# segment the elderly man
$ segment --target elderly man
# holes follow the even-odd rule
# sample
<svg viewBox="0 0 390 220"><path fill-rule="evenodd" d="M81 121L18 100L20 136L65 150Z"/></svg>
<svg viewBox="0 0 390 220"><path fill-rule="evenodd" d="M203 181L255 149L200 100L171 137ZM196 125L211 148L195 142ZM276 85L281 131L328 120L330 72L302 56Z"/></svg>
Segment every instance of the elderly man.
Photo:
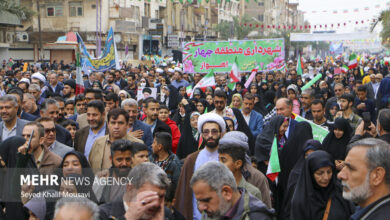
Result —
<svg viewBox="0 0 390 220"><path fill-rule="evenodd" d="M114 201L100 206L100 211L101 219L119 219L138 220L145 219L143 220L156 219L164 219L164 198L170 183L168 176L159 166L149 162L145 162L133 168L130 172L128 176L131 180L131 183L126 186L126 191L123 196L123 198L118 201Z"/></svg>
<svg viewBox="0 0 390 220"><path fill-rule="evenodd" d="M128 112L129 116L129 133L133 136L139 139L143 140L146 145L151 148L151 146L153 142L153 138L151 128L151 126L137 119L139 113L138 110L138 104L136 100L129 98L131 99L126 99L122 101L121 106L121 108Z"/></svg>
<svg viewBox="0 0 390 220"><path fill-rule="evenodd" d="M200 166L209 161L218 161L218 148L220 139L226 131L226 126L225 122L222 117L214 113L207 113L200 116L198 120L198 131L200 132L205 143L205 148L199 151L193 153L187 156L184 162L176 191L176 200L175 207L179 212L183 214L186 219L200 219L201 215L197 208L197 202L189 185L190 179L194 171L196 171Z"/></svg>
<svg viewBox="0 0 390 220"><path fill-rule="evenodd" d="M198 169L194 174L191 179L190 185L198 202L197 203L198 209L202 212L208 215L203 214L202 219L211 219L215 218L222 219L254 219L258 220L273 219L274 210L268 209L265 204L244 189L238 189L235 178L228 168L222 164L214 161L210 161Z"/></svg>
<svg viewBox="0 0 390 220"><path fill-rule="evenodd" d="M344 166L337 176L341 179L343 187L343 197L351 201L359 206L356 212L351 217L352 220L369 219L387 219L390 215L390 162L388 158L390 158L390 145L384 141L372 138L370 138L361 140L349 145L349 151L344 162Z"/></svg>
<svg viewBox="0 0 390 220"><path fill-rule="evenodd" d="M297 123L298 122L294 120L294 115L293 117L292 110L293 104L290 99L285 98L281 98L276 101L275 109L276 107L276 113L277 115L281 115L285 117L289 118L289 125L287 130L285 133L285 134L288 139L290 132L291 132L294 130L295 126Z"/></svg>
<svg viewBox="0 0 390 220"><path fill-rule="evenodd" d="M73 219L76 215L78 220L98 220L99 218L99 208L95 203L88 199L84 197L80 197L74 198L70 197L66 197L57 201L55 208L54 219L55 220L62 220Z"/></svg>

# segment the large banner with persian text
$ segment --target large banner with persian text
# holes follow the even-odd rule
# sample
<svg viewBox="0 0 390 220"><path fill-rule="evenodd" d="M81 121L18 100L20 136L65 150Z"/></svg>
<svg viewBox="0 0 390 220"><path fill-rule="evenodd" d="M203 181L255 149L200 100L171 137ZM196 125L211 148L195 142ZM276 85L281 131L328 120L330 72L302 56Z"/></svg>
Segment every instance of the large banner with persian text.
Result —
<svg viewBox="0 0 390 220"><path fill-rule="evenodd" d="M249 72L256 67L260 70L273 71L285 69L285 62L284 58L285 54L284 49L284 41L283 37L278 39L247 40L227 41L191 42L183 42L183 60L184 72L189 73L208 73L212 68L216 73L221 72L230 72L234 63L237 62L239 72Z"/></svg>

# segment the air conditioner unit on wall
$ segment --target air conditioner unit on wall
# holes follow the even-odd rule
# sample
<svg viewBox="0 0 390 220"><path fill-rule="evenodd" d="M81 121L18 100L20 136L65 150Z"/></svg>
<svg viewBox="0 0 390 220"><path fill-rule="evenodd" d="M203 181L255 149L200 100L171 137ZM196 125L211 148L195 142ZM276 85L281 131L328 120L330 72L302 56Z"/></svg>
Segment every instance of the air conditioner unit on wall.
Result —
<svg viewBox="0 0 390 220"><path fill-rule="evenodd" d="M29 40L29 36L27 32L16 32L16 38L15 38L17 42L28 42Z"/></svg>
<svg viewBox="0 0 390 220"><path fill-rule="evenodd" d="M14 32L6 32L6 43L13 43L14 42L15 34Z"/></svg>

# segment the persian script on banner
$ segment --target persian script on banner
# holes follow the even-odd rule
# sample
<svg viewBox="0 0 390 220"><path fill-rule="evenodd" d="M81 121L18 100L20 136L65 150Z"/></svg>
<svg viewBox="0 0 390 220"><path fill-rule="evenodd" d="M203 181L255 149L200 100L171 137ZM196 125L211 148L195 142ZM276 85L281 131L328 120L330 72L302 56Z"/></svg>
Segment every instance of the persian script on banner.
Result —
<svg viewBox="0 0 390 220"><path fill-rule="evenodd" d="M194 73L198 72L203 73L208 73L212 68L215 73L224 72L230 72L235 61L237 61L238 69L239 72L249 72L254 68L259 67L259 71L274 71L283 69L285 66L285 62L284 39L279 38L277 39L245 40L231 41L220 41L198 42L185 42L182 44L183 48L183 60L184 72L189 73Z"/></svg>

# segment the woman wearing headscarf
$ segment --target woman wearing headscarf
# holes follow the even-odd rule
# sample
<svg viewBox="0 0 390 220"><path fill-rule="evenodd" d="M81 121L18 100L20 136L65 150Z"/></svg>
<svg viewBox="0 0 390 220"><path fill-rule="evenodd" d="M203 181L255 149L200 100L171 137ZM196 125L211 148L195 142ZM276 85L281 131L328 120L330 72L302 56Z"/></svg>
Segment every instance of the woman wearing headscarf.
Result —
<svg viewBox="0 0 390 220"><path fill-rule="evenodd" d="M268 114L268 112L265 106L264 105L264 101L261 97L260 95L256 94L255 97L255 102L253 110L254 110L259 113L263 115L261 116L264 116Z"/></svg>
<svg viewBox="0 0 390 220"><path fill-rule="evenodd" d="M88 195L90 195L89 199L95 202L97 202L97 200L94 191L92 190L93 182L95 177L89 163L85 156L81 153L77 151L71 151L64 155L63 160L59 168L60 168L59 173L60 179L63 177L67 177L71 176L75 174L79 175L84 178L88 178L90 182L90 184L85 184L83 187L83 191L91 193Z"/></svg>
<svg viewBox="0 0 390 220"><path fill-rule="evenodd" d="M305 142L301 157L299 159L292 170L291 171L288 178L288 183L283 203L283 208L282 219L286 220L290 219L291 205L291 200L295 190L296 184L302 171L304 166L305 160L312 152L323 149L322 148L322 144L318 141L313 139L310 139Z"/></svg>
<svg viewBox="0 0 390 220"><path fill-rule="evenodd" d="M202 114L206 113L210 111L210 108L208 102L204 99L198 99L196 102L196 108L199 113Z"/></svg>
<svg viewBox="0 0 390 220"><path fill-rule="evenodd" d="M239 93L235 93L232 97L232 101L230 105L230 108L235 108L240 109L242 108L243 98L242 100L242 95Z"/></svg>
<svg viewBox="0 0 390 220"><path fill-rule="evenodd" d="M291 203L291 219L296 220L318 220L349 219L354 210L351 204L342 197L342 189L336 178L335 166L333 158L325 151L320 150L314 152L307 157L301 174L298 181Z"/></svg>
<svg viewBox="0 0 390 220"><path fill-rule="evenodd" d="M345 159L347 152L347 146L352 137L352 128L347 120L343 118L336 118L336 119L333 125L331 126L329 134L326 136L323 142L323 146L324 150L330 154L331 154L335 161L337 170L341 170L340 163Z"/></svg>
<svg viewBox="0 0 390 220"><path fill-rule="evenodd" d="M276 116L270 121L268 125L264 127L261 133L256 138L254 154L257 160L259 170L265 173L266 171L269 159L270 153L271 148L275 137L277 138L278 149L281 150L287 139L285 135L289 123L289 119L283 116Z"/></svg>
<svg viewBox="0 0 390 220"><path fill-rule="evenodd" d="M264 94L263 98L264 96L264 103L266 110L267 108L267 113L271 112L272 110L275 106L275 92L271 91L268 91Z"/></svg>

